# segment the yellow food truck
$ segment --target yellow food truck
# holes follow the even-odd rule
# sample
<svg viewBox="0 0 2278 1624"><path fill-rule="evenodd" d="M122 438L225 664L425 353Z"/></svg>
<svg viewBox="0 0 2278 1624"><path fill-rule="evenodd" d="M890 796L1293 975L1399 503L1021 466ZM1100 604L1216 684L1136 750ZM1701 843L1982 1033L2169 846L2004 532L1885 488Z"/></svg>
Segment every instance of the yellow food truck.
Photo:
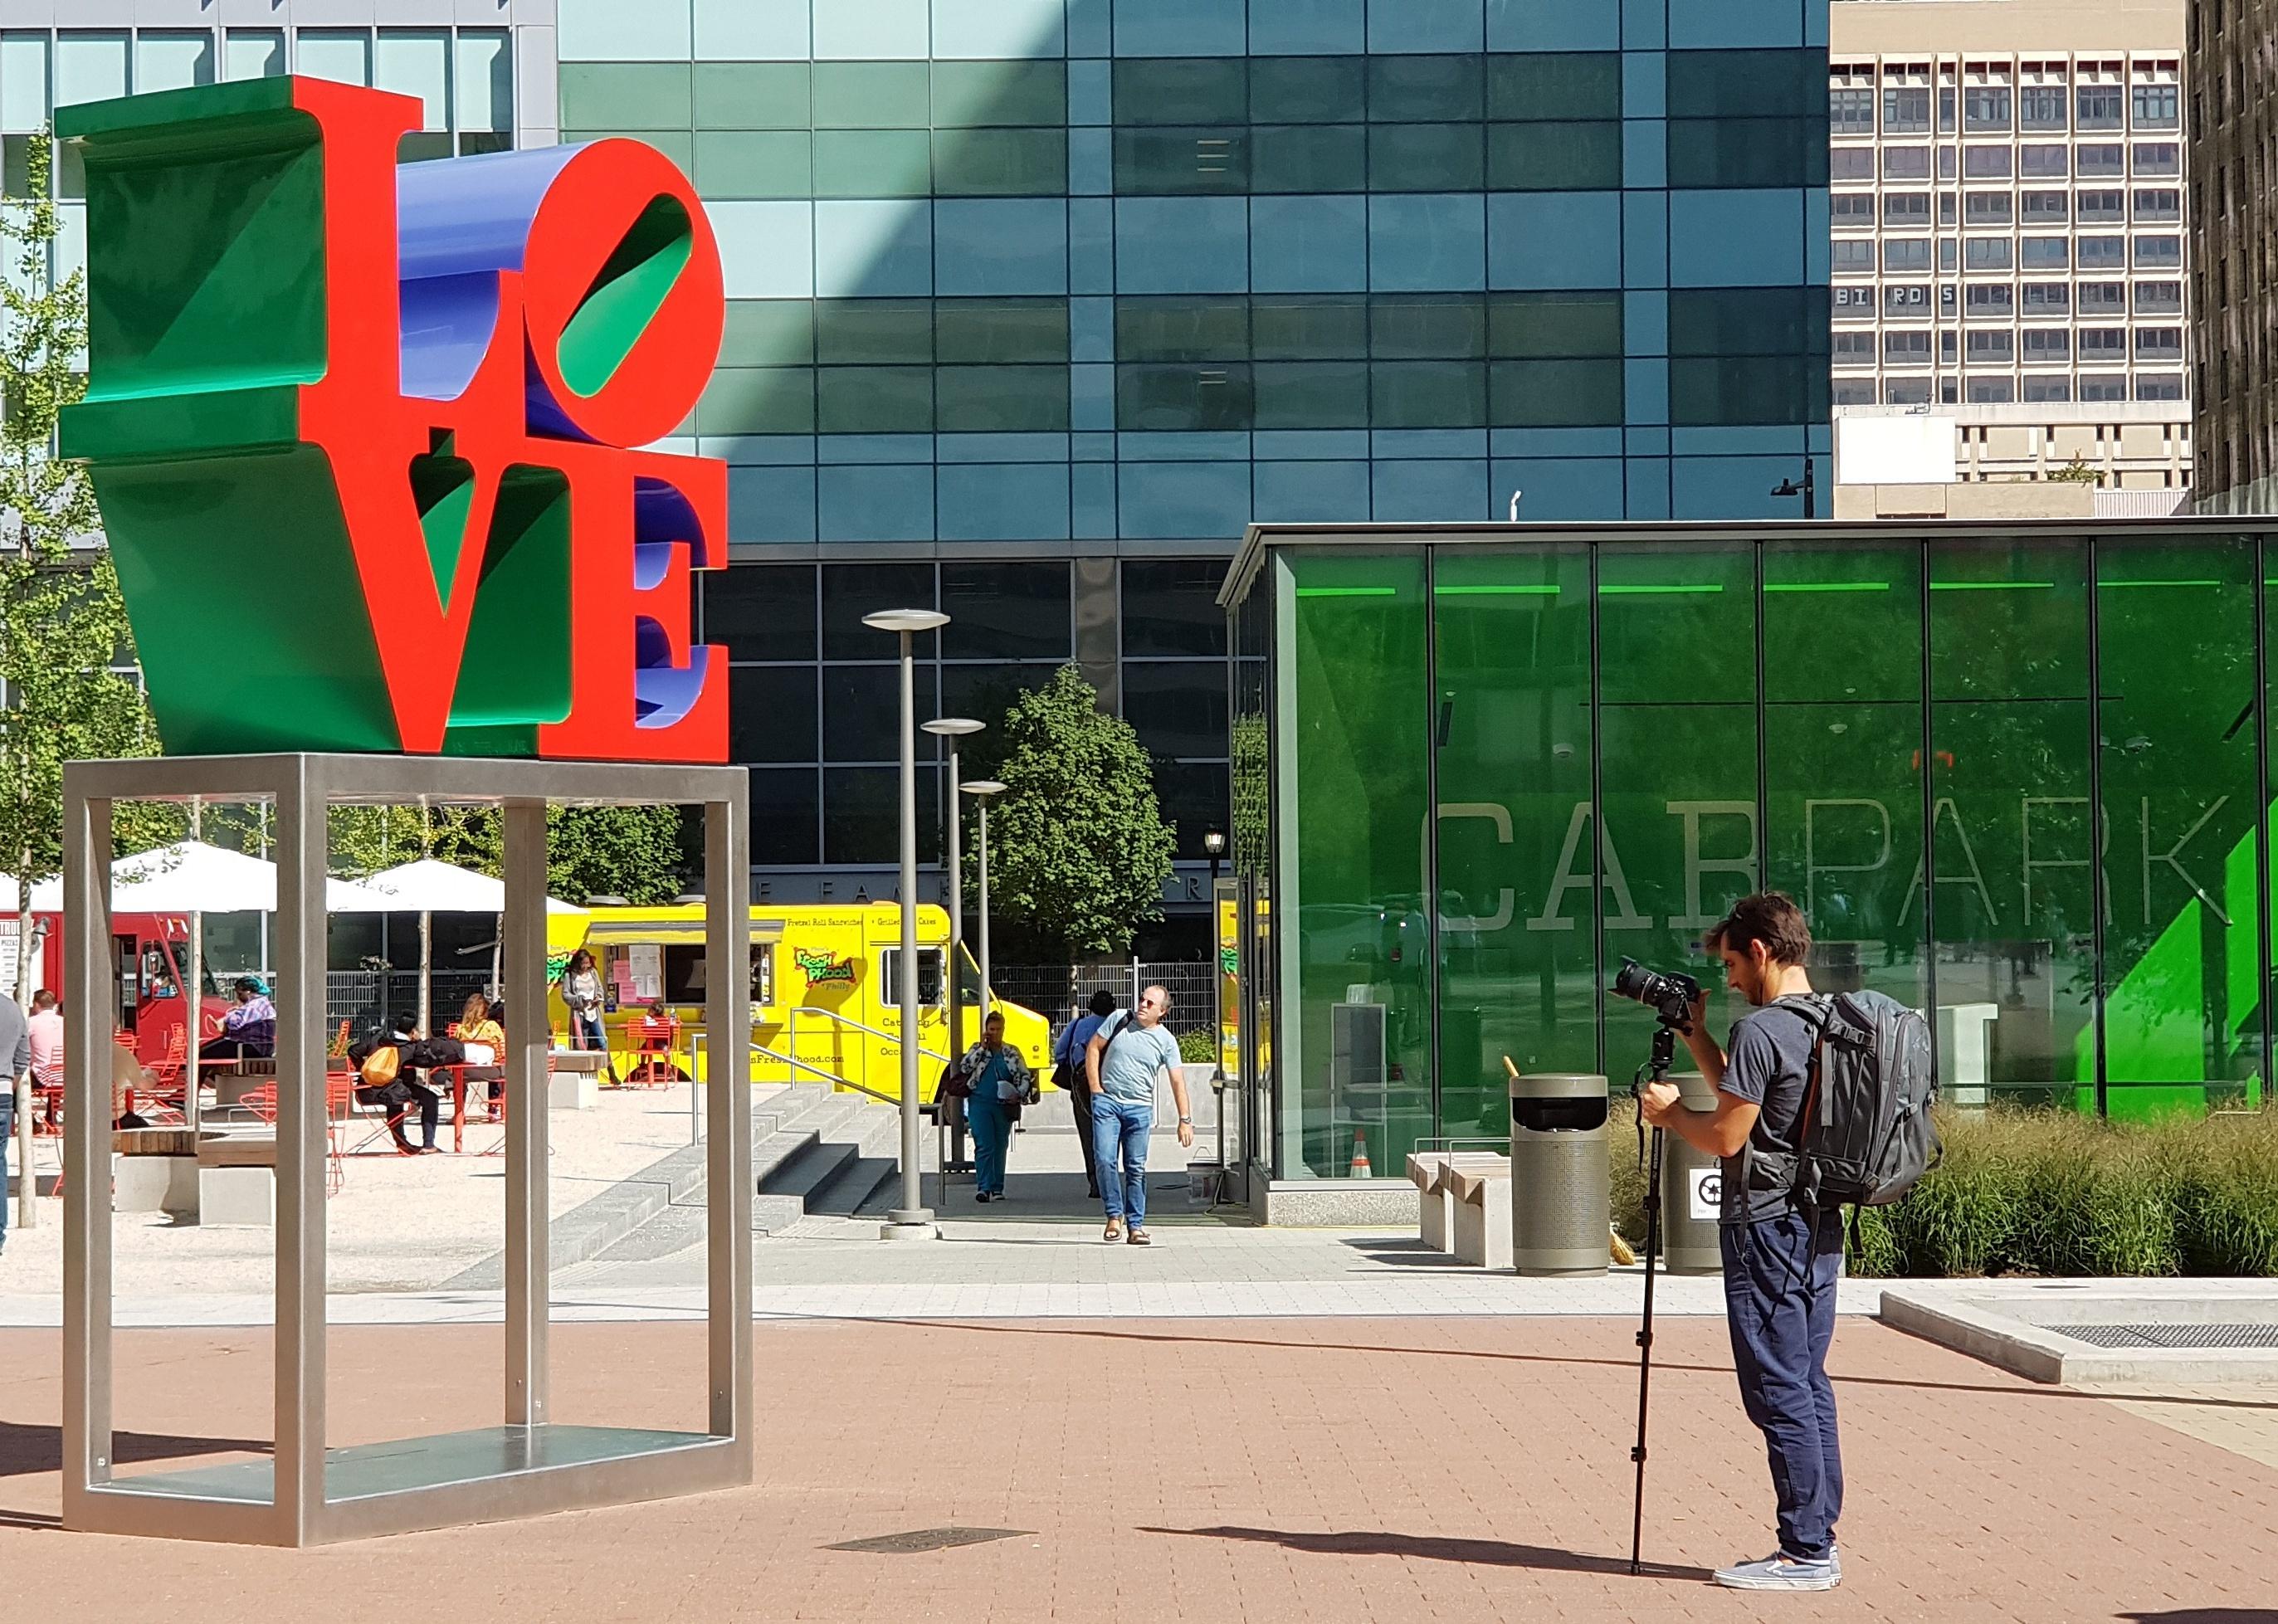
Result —
<svg viewBox="0 0 2278 1624"><path fill-rule="evenodd" d="M899 910L893 903L753 906L749 921L753 1082L846 1085L898 1098L900 1086ZM591 952L605 988L605 1018L613 1074L623 1079L640 1063L650 1005L659 1003L677 1024L662 1061L652 1056L647 1068L680 1079L706 1076L715 1046L704 1025L705 908L696 905L600 906L548 916L549 1020L561 1043L570 1028L558 984L570 954L580 946ZM917 909L921 1096L928 1100L951 1053L950 1012L944 970L949 935L948 914L937 905ZM1007 1035L1043 1084L1049 1077L1050 1025L1043 1016L1017 1004L991 1001L1006 1017ZM965 1043L978 1041L980 978L971 957L960 949L959 967Z"/></svg>

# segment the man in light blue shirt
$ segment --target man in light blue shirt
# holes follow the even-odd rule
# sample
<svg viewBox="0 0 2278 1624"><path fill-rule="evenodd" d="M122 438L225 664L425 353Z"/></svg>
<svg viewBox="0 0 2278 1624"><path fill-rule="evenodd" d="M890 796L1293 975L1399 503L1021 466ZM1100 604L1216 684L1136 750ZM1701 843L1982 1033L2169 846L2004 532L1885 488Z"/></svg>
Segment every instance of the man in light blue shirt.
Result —
<svg viewBox="0 0 2278 1624"><path fill-rule="evenodd" d="M1086 1078L1092 1093L1091 1109L1099 1185L1107 1218L1103 1239L1142 1246L1151 1244L1144 1223L1146 1163L1158 1078L1167 1072L1178 1114L1178 1137L1182 1148L1193 1145L1192 1120L1175 1039L1161 1025L1171 1008L1171 995L1159 985L1144 988L1135 1010L1110 1015L1086 1046Z"/></svg>

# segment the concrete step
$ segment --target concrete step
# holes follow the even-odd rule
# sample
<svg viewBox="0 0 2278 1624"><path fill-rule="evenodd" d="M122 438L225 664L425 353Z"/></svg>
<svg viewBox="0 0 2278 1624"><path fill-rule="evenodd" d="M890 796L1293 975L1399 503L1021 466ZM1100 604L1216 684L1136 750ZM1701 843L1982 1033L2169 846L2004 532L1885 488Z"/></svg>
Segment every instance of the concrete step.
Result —
<svg viewBox="0 0 2278 1624"><path fill-rule="evenodd" d="M829 1181L809 1196L806 1204L807 1214L843 1217L857 1216L868 1207L891 1205L898 1190L897 1156L859 1155L850 1157Z"/></svg>

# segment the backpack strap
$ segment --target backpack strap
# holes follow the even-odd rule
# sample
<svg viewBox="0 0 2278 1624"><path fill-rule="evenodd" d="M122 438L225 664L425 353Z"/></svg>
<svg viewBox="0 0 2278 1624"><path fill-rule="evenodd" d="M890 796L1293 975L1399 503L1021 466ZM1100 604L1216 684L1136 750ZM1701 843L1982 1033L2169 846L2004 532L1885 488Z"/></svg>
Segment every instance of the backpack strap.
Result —
<svg viewBox="0 0 2278 1624"><path fill-rule="evenodd" d="M1795 1145L1796 1165L1792 1193L1800 1186L1809 1163L1806 1152L1824 1072L1823 1056L1835 1006L1834 995L1815 994L1785 995L1775 1001L1776 1006L1790 1008L1815 1020L1819 1031L1808 1064L1806 1096L1797 1120ZM1807 1204L1799 1193L1797 1200L1800 1207Z"/></svg>

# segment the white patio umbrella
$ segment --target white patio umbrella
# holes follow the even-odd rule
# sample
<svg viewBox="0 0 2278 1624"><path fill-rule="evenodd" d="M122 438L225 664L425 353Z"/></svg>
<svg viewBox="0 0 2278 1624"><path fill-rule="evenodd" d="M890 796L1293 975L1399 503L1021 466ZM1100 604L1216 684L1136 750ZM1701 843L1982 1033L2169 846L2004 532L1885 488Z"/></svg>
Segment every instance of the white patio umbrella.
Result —
<svg viewBox="0 0 2278 1624"><path fill-rule="evenodd" d="M358 884L355 899L333 905L336 911L417 912L420 917L421 953L418 1018L424 1029L432 1024L432 915L440 912L489 913L499 917L502 940L505 886L501 880L433 858L419 858L371 875ZM547 912L577 912L573 904L548 896ZM493 945L493 979L495 982L498 949Z"/></svg>
<svg viewBox="0 0 2278 1624"><path fill-rule="evenodd" d="M111 908L116 913L274 912L276 906L276 865L262 859L198 842L187 841L116 860L111 870ZM374 895L369 897L358 881L328 879L326 905L329 911L380 911L400 905ZM60 878L50 878L35 882L31 892L32 912L59 912L63 905ZM12 900L14 880L0 875L0 909Z"/></svg>

